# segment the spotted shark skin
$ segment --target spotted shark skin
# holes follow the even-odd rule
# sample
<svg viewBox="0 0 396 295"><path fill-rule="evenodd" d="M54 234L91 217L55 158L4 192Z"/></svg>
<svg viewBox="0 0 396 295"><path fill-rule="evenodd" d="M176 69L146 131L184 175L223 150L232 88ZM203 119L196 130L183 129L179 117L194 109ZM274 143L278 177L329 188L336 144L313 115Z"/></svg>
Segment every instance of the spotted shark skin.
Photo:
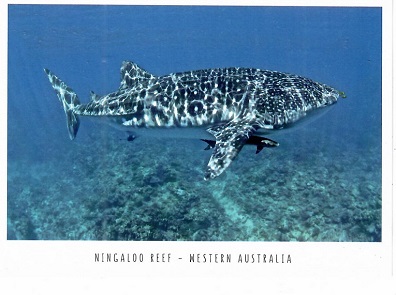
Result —
<svg viewBox="0 0 396 295"><path fill-rule="evenodd" d="M101 96L91 92L91 101L86 104L81 104L75 92L49 70L44 69L65 110L70 139L75 139L79 126L79 116L106 116L112 118L122 125L133 128L168 128L203 127L216 138L216 143L205 173L205 180L212 179L220 175L233 161L249 138L260 129L278 130L289 126L317 109L332 105L337 102L339 96L345 97L344 93L326 85L295 75L273 71L239 67L209 69L170 74L163 76L154 76L133 62L124 61L121 68L121 84L117 91Z"/></svg>

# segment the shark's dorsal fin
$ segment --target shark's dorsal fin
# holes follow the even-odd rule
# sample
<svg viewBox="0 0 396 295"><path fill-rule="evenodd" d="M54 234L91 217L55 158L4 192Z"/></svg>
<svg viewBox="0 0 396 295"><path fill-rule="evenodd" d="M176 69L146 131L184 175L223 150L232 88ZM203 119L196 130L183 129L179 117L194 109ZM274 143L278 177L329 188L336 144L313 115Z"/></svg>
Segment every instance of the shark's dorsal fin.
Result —
<svg viewBox="0 0 396 295"><path fill-rule="evenodd" d="M207 131L216 137L216 144L213 153L209 161L205 175L205 180L214 178L221 174L231 163L234 158L238 155L243 146L249 138L258 128L254 123L254 122L247 119L234 119L234 120L225 124L208 128Z"/></svg>
<svg viewBox="0 0 396 295"><path fill-rule="evenodd" d="M153 78L155 78L155 76L151 74L137 65L138 64L128 61L124 61L122 64L120 71L121 75L121 80L120 89L129 88L133 88L137 86L145 80Z"/></svg>

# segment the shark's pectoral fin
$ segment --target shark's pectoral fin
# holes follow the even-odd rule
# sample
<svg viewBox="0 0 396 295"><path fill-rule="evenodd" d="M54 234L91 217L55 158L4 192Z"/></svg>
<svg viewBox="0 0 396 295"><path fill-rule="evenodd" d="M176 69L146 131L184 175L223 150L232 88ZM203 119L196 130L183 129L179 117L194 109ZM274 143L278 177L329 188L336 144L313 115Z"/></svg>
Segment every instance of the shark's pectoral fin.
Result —
<svg viewBox="0 0 396 295"><path fill-rule="evenodd" d="M208 128L207 131L216 137L216 142L213 153L209 161L205 175L205 180L212 179L220 175L231 163L240 151L248 139L258 128L250 121L236 119L226 124Z"/></svg>

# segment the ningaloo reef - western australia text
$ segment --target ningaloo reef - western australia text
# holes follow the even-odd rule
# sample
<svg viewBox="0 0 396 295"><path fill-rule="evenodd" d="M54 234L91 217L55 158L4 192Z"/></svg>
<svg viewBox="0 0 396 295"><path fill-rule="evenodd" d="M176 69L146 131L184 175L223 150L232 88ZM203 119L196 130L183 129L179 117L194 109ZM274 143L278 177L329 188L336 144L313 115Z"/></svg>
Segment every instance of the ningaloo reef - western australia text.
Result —
<svg viewBox="0 0 396 295"><path fill-rule="evenodd" d="M279 253L260 253L248 253L232 254L210 253L191 253L187 256L175 255L171 253L151 253L147 254L139 253L120 253L116 252L110 253L102 253L94 253L94 262L101 263L173 263L177 262L200 263L249 263L280 264L288 264L292 263L292 259L291 254Z"/></svg>

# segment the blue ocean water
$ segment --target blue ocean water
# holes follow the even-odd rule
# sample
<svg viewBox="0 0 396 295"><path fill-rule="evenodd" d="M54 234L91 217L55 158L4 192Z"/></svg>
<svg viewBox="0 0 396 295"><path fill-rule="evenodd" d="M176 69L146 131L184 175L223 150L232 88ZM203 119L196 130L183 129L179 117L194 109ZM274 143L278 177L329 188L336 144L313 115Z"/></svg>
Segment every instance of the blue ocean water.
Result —
<svg viewBox="0 0 396 295"><path fill-rule="evenodd" d="M120 6L9 5L8 74L8 206L7 211L8 239L81 240L154 240L335 241L381 241L381 8L289 7ZM120 82L119 69L123 60L132 60L154 75L209 68L228 67L251 67L293 73L330 85L346 93L347 97L316 121L288 132L270 135L281 145L273 149L265 149L256 156L254 147L246 146L226 171L218 178L208 182L202 179L211 153L200 140L139 138L129 143L126 134L107 125L105 119L90 120L83 117L77 139L69 141L63 110L43 70L47 67L74 89L83 102L88 102L91 89L101 95L117 90Z"/></svg>

